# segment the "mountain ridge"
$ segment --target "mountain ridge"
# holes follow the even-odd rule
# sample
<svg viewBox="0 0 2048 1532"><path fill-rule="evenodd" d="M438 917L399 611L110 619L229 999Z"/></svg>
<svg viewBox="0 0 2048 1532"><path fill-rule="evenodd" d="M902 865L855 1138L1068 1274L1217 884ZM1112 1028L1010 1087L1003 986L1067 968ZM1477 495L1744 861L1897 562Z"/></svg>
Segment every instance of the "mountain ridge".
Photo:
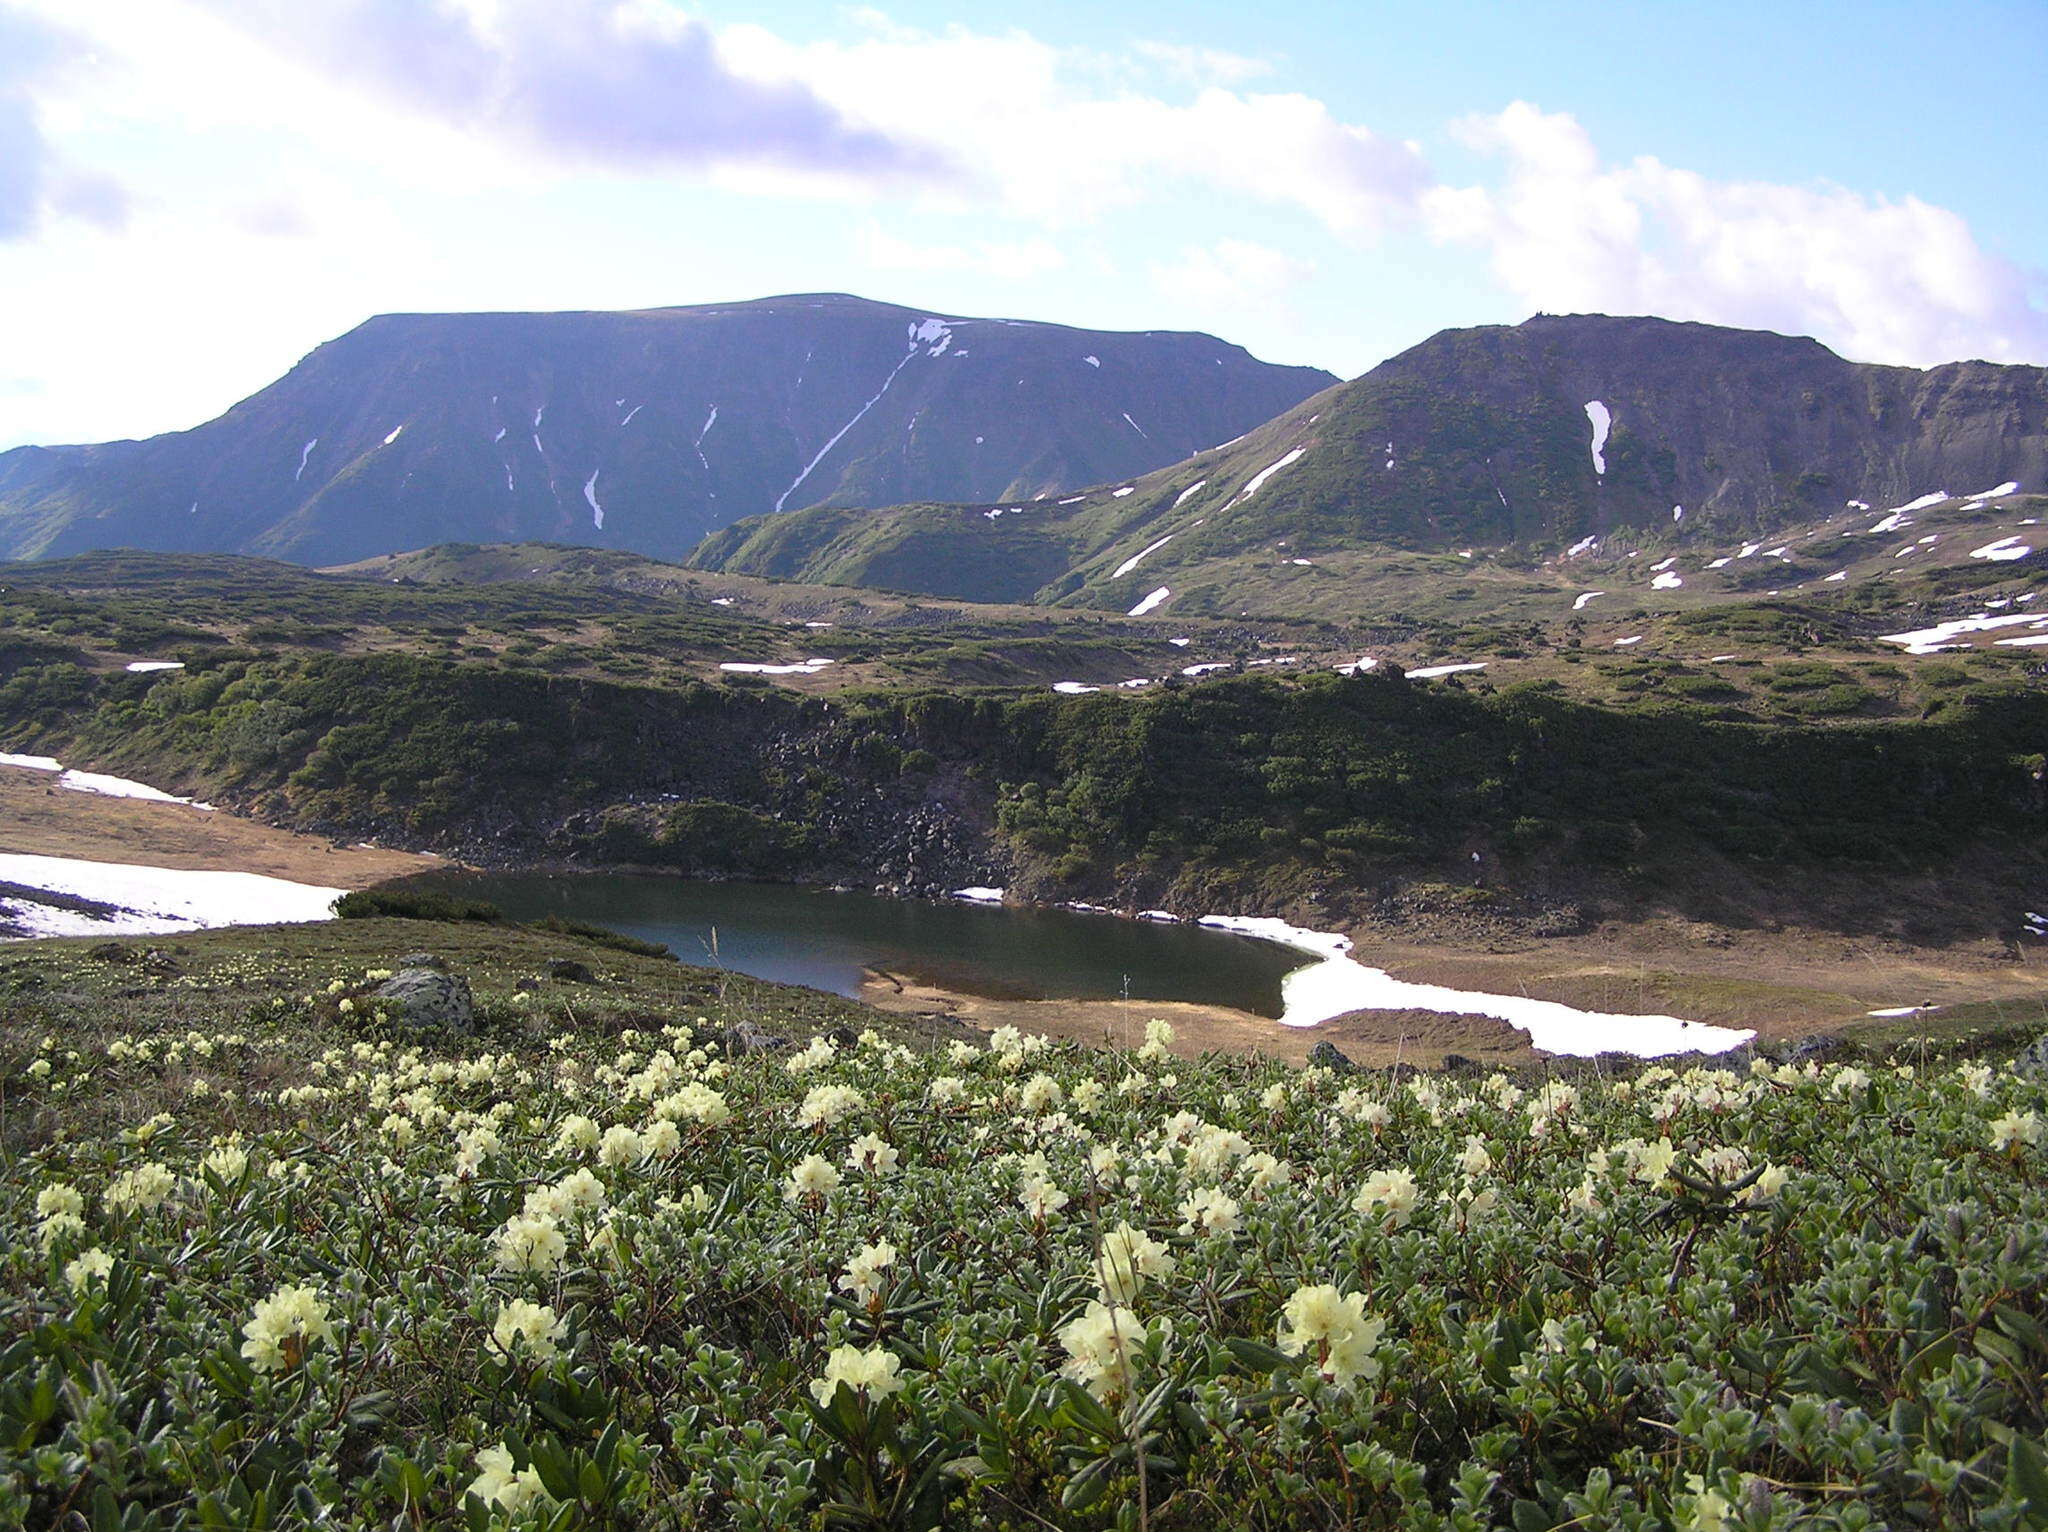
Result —
<svg viewBox="0 0 2048 1532"><path fill-rule="evenodd" d="M734 303L619 311L379 315L318 347L280 379L202 426L140 441L19 449L0 455L0 554L41 557L118 544L181 551L241 551L325 564L444 541L561 540L675 556L738 515L821 502L879 504L926 496L1034 495L1165 465L1192 448L1251 427L1331 380L1325 372L1260 363L1237 345L1190 332L1101 332L1029 321L950 316L838 294L799 294Z"/></svg>
<svg viewBox="0 0 2048 1532"><path fill-rule="evenodd" d="M1355 380L1324 390L1240 438L1163 469L1061 498L1053 507L908 505L868 514L856 525L824 508L773 521L746 520L711 536L690 558L697 567L787 578L873 583L962 597L960 572L994 562L1008 579L983 597L1128 607L1177 568L1237 558L1385 547L1445 552L1484 548L1539 556L1628 529L1683 547L1688 540L1814 522L1826 515L1908 503L1934 490L2048 484L2048 369L1965 361L1925 370L1846 362L1813 339L1642 317L1538 316L1522 324L1441 332Z"/></svg>

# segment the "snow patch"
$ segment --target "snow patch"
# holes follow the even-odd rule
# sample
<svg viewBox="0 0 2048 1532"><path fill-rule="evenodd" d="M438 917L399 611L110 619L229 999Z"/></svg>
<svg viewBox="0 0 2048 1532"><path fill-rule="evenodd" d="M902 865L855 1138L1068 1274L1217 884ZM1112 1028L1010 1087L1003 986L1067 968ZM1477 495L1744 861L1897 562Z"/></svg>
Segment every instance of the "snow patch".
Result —
<svg viewBox="0 0 2048 1532"><path fill-rule="evenodd" d="M1880 636L1880 641L1901 644L1910 654L1932 654L1954 646L1951 640L1968 634L2039 621L2029 613L1994 617L1986 615L1951 620L1925 629Z"/></svg>
<svg viewBox="0 0 2048 1532"><path fill-rule="evenodd" d="M2018 481L2007 481L1991 489L1968 497L1970 501L1974 502L2006 497L2018 493L2019 487Z"/></svg>
<svg viewBox="0 0 2048 1532"><path fill-rule="evenodd" d="M1173 503L1173 508L1177 509L1196 493L1204 487L1207 479L1201 479L1181 491L1176 497Z"/></svg>
<svg viewBox="0 0 2048 1532"><path fill-rule="evenodd" d="M950 891L950 897L966 901L979 903L998 904L1002 902L1005 892L1002 887L971 886Z"/></svg>
<svg viewBox="0 0 2048 1532"><path fill-rule="evenodd" d="M239 872L186 870L31 855L0 854L0 881L117 907L109 919L17 899L0 899L0 909L33 935L158 934L238 924L300 923L331 918L333 903L345 890L303 884L261 875Z"/></svg>
<svg viewBox="0 0 2048 1532"><path fill-rule="evenodd" d="M1682 522L1684 515L1684 507L1681 505L1674 505L1672 512L1672 519L1674 523Z"/></svg>
<svg viewBox="0 0 2048 1532"><path fill-rule="evenodd" d="M1596 474L1603 476L1606 470L1604 451L1610 432L1612 416L1607 406L1598 399L1584 404L1584 411L1591 425L1592 431L1590 450Z"/></svg>
<svg viewBox="0 0 2048 1532"><path fill-rule="evenodd" d="M630 423L645 406L643 402L635 405L621 420L619 424L622 428Z"/></svg>
<svg viewBox="0 0 2048 1532"><path fill-rule="evenodd" d="M1593 550L1598 545L1599 539L1597 535L1589 535L1576 542L1567 549L1564 556L1568 558L1579 557Z"/></svg>
<svg viewBox="0 0 2048 1532"><path fill-rule="evenodd" d="M904 367L919 353L914 338L910 348L891 371L881 386L825 444L775 501L774 511L782 511L790 495L794 493L845 435L858 423L887 392Z"/></svg>
<svg viewBox="0 0 2048 1532"><path fill-rule="evenodd" d="M1057 693L1069 695L1077 695L1097 692L1101 689L1096 686L1073 681L1063 681L1053 684L1052 689Z"/></svg>
<svg viewBox="0 0 2048 1532"><path fill-rule="evenodd" d="M1144 616L1156 608L1169 598L1171 593L1169 587L1159 587L1148 594L1129 610L1128 615L1133 617Z"/></svg>
<svg viewBox="0 0 2048 1532"><path fill-rule="evenodd" d="M1710 561L1706 567L1710 569L1719 569L1727 566L1733 560L1729 557L1723 556Z"/></svg>
<svg viewBox="0 0 2048 1532"><path fill-rule="evenodd" d="M1380 662L1376 656L1362 656L1357 660L1349 664L1338 665L1333 668L1340 674L1351 675L1367 673L1377 668Z"/></svg>
<svg viewBox="0 0 2048 1532"><path fill-rule="evenodd" d="M1123 562L1113 571L1112 579L1121 578L1134 570L1145 558L1170 541L1175 534L1168 533Z"/></svg>
<svg viewBox="0 0 2048 1532"><path fill-rule="evenodd" d="M293 481L297 482L301 479L311 452L318 442L318 436L305 442L301 457Z"/></svg>
<svg viewBox="0 0 2048 1532"><path fill-rule="evenodd" d="M598 498L595 489L600 470L595 469L583 487L583 494L592 511L593 525L595 529L602 530L604 523L604 511Z"/></svg>
<svg viewBox="0 0 2048 1532"><path fill-rule="evenodd" d="M1678 561L1675 556L1664 559L1651 567L1653 572L1661 572L1669 568Z"/></svg>
<svg viewBox="0 0 2048 1532"><path fill-rule="evenodd" d="M1149 434L1144 431L1127 412L1120 412L1124 420L1145 439L1149 440Z"/></svg>
<svg viewBox="0 0 2048 1532"><path fill-rule="evenodd" d="M1135 486L1124 486L1113 491L1112 498L1122 498L1131 495L1135 490Z"/></svg>
<svg viewBox="0 0 2048 1532"><path fill-rule="evenodd" d="M2001 562L2012 561L2027 557L2033 549L2017 537L2007 537L1971 551L1970 558Z"/></svg>
<svg viewBox="0 0 2048 1532"><path fill-rule="evenodd" d="M1232 500L1229 505L1234 506L1250 499L1272 475L1299 460L1305 453L1306 447L1295 447L1252 477Z"/></svg>
<svg viewBox="0 0 2048 1532"><path fill-rule="evenodd" d="M1099 369L1101 365L1099 357L1092 355L1085 355L1082 359L1087 365Z"/></svg>
<svg viewBox="0 0 2048 1532"><path fill-rule="evenodd" d="M1485 669L1488 662L1468 662L1439 665L1406 670L1402 673L1406 679L1430 679L1459 673L1477 671Z"/></svg>
<svg viewBox="0 0 2048 1532"><path fill-rule="evenodd" d="M185 662L157 661L137 661L128 663L124 668L131 673L151 673L185 668Z"/></svg>
<svg viewBox="0 0 2048 1532"><path fill-rule="evenodd" d="M1631 646L1642 641L1644 635L1633 635L1613 640L1613 646L1618 647Z"/></svg>
<svg viewBox="0 0 2048 1532"><path fill-rule="evenodd" d="M816 674L835 663L831 659L813 658L802 662L783 665L749 662L727 662L720 665L721 671L741 673L771 675Z"/></svg>
<svg viewBox="0 0 2048 1532"><path fill-rule="evenodd" d="M1341 934L1307 931L1274 918L1211 915L1200 918L1201 926L1274 942L1308 953L1316 961L1285 976L1282 985L1284 1025L1309 1028L1356 1010L1424 1010L1444 1014L1480 1014L1503 1020L1528 1034L1532 1046L1554 1054L1585 1056L1612 1051L1653 1058L1681 1052L1722 1053L1754 1037L1753 1032L1701 1024L1670 1016L1590 1012L1548 1001L1401 981L1351 958L1352 942Z"/></svg>
<svg viewBox="0 0 2048 1532"><path fill-rule="evenodd" d="M383 438L382 445L389 445L395 442L405 428L402 423Z"/></svg>
<svg viewBox="0 0 2048 1532"><path fill-rule="evenodd" d="M62 768L60 762L52 757L21 754L0 753L0 767L11 767L48 772L60 772Z"/></svg>
<svg viewBox="0 0 2048 1532"><path fill-rule="evenodd" d="M1184 667L1179 673L1185 677L1197 677L1207 674L1230 669L1233 662L1207 662Z"/></svg>
<svg viewBox="0 0 2048 1532"><path fill-rule="evenodd" d="M1574 601L1572 610L1576 612L1582 610L1595 598L1607 594L1603 591L1587 591L1578 595Z"/></svg>
<svg viewBox="0 0 2048 1532"><path fill-rule="evenodd" d="M1683 586L1683 578L1675 572L1666 572L1656 575L1652 582L1652 589L1665 590L1676 589Z"/></svg>
<svg viewBox="0 0 2048 1532"><path fill-rule="evenodd" d="M1824 583L1836 583L1846 581L1848 574L1848 570L1842 570L1825 577Z"/></svg>

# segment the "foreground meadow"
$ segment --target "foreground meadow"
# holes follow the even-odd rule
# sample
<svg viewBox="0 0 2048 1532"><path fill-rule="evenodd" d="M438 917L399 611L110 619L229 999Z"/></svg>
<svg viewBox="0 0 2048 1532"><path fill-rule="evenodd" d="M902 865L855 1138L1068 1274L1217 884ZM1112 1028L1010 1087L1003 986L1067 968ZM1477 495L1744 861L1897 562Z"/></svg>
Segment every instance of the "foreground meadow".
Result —
<svg viewBox="0 0 2048 1532"><path fill-rule="evenodd" d="M2048 1457L2042 1446L2048 1274L2039 1087L1991 1061L1651 1066L1624 1078L1354 1076L1214 1055L1092 1052L1014 1034L917 1048L872 1033L728 1058L701 1016L598 1022L508 996L470 1040L395 1037L367 996L381 975L357 969L253 1006L242 1025L14 1029L0 1044L0 1524L39 1527L1518 1527L2048 1526Z"/></svg>

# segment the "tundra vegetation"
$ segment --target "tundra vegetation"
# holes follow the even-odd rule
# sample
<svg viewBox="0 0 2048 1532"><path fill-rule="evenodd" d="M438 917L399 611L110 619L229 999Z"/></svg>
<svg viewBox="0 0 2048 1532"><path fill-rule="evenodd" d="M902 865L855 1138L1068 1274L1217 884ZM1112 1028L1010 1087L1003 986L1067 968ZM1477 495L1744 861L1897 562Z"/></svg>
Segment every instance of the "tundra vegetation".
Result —
<svg viewBox="0 0 2048 1532"><path fill-rule="evenodd" d="M15 1018L0 1048L0 1521L89 1528L462 1527L2038 1527L2048 1516L2041 1377L2048 1366L2048 1232L2041 1088L2028 1066L1960 1050L1559 1068L1515 1077L1353 1073L1171 1052L1163 1024L1135 1051L1087 1051L1001 1031L983 1040L832 1029L765 1052L732 1041L789 993L583 942L590 982L549 981L541 957L580 937L364 918L330 929L360 954L421 937L477 961L477 1031L464 1037L403 1032L373 994L387 972L288 932L277 955L243 932L161 946L34 943L0 971Z"/></svg>

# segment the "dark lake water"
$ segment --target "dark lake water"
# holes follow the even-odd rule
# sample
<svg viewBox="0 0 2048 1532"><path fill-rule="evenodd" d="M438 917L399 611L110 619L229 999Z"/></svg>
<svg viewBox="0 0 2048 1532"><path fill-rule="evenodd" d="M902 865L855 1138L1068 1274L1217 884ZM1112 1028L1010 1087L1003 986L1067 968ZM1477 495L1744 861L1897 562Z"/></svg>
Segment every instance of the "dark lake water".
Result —
<svg viewBox="0 0 2048 1532"><path fill-rule="evenodd" d="M1275 1019L1282 1013L1281 978L1310 961L1304 954L1269 942L1200 929L1067 911L908 900L774 884L706 883L657 876L477 874L436 879L456 892L496 903L511 920L556 916L589 922L667 945L683 961L857 997L863 968L873 967L966 993L1013 1000L1062 998L1170 1000L1227 1006Z"/></svg>

